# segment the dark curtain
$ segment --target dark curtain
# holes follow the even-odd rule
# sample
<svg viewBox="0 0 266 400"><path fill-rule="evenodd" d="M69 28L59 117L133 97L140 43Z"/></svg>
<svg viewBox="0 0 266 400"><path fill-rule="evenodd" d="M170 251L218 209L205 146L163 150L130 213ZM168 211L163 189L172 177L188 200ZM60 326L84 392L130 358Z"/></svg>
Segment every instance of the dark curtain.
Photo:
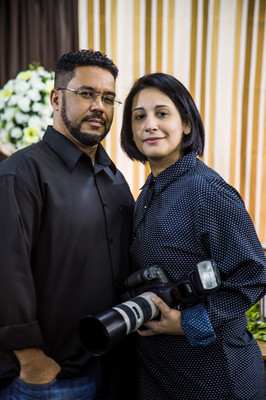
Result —
<svg viewBox="0 0 266 400"><path fill-rule="evenodd" d="M38 63L48 70L54 70L56 59L63 54L72 50L78 49L78 0L0 0L0 88L10 79L15 78L18 72L27 69L29 64L34 62Z"/></svg>

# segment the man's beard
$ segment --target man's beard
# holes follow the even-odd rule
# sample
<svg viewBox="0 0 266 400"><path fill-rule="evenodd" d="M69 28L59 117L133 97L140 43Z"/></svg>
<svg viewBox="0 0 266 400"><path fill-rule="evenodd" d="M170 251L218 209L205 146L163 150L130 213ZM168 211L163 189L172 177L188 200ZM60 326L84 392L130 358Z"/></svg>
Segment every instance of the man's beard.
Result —
<svg viewBox="0 0 266 400"><path fill-rule="evenodd" d="M61 117L66 127L72 136L79 142L83 145L91 147L97 145L104 139L107 134L109 130L105 128L104 132L100 135L84 132L81 131L81 126L82 122L89 120L87 119L89 118L83 118L85 119L81 120L80 124L74 123L73 123L69 120L67 116L67 112L66 101L64 97L63 96L63 100L61 113ZM95 111L91 116L91 118L97 118L102 120L104 124L107 123L103 119L100 112Z"/></svg>

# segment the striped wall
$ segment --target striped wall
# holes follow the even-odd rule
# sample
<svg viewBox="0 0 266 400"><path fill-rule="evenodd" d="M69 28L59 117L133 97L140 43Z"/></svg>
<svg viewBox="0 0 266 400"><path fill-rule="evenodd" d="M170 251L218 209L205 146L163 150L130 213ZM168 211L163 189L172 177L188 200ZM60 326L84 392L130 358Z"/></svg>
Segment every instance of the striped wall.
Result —
<svg viewBox="0 0 266 400"><path fill-rule="evenodd" d="M106 53L118 65L120 72L117 83L117 95L123 100L135 79L146 73L160 71L172 74L180 80L190 91L201 113L206 131L206 146L203 160L218 172L241 193L262 242L266 242L266 0L79 0L80 48L92 48ZM112 129L105 142L105 146L111 157L126 177L136 198L149 172L149 168L129 160L120 149L119 137L122 115L122 108L116 111Z"/></svg>

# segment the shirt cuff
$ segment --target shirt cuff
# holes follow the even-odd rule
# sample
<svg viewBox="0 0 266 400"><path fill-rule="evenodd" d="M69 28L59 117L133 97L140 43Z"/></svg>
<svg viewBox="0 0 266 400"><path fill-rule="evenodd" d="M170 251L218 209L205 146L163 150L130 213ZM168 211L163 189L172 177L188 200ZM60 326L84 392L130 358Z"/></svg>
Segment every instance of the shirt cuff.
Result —
<svg viewBox="0 0 266 400"><path fill-rule="evenodd" d="M0 330L0 350L7 351L18 350L31 347L43 347L43 342L41 332L37 321L33 321L28 323L16 325L1 327Z"/></svg>
<svg viewBox="0 0 266 400"><path fill-rule="evenodd" d="M181 325L184 331L186 337L189 343L193 346L206 346L212 343L216 340L216 336L214 331L209 317L205 307L202 303L182 311Z"/></svg>

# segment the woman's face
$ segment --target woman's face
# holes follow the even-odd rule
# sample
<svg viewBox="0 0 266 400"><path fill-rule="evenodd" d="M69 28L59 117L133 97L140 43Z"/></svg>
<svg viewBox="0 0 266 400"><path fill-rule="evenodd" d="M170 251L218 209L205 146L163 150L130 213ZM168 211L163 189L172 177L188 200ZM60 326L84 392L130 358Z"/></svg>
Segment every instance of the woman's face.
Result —
<svg viewBox="0 0 266 400"><path fill-rule="evenodd" d="M142 90L134 97L132 107L132 123L133 139L139 151L145 155L152 167L157 164L160 164L161 170L166 168L176 162L180 157L180 151L182 136L190 132L190 126L183 124L178 110L173 102L166 94L155 88L147 88Z"/></svg>

